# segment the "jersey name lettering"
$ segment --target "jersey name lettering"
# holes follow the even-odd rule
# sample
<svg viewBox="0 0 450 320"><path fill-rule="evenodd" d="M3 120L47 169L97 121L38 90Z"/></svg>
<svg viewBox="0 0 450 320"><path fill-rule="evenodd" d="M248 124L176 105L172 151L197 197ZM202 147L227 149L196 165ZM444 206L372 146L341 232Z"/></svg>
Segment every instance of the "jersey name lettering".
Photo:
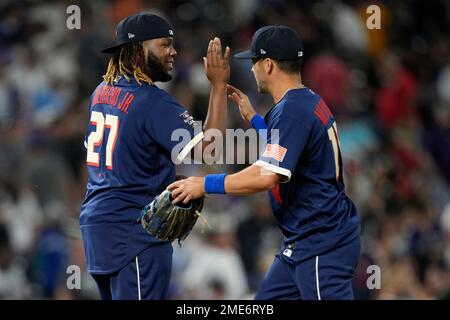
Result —
<svg viewBox="0 0 450 320"><path fill-rule="evenodd" d="M123 89L114 86L104 85L98 89L95 93L94 98L93 96L92 106L99 104L105 104L110 105L114 107L118 107L120 111L121 111L127 114L129 108L131 104L134 99L134 95L128 92L121 98L119 103L119 97Z"/></svg>

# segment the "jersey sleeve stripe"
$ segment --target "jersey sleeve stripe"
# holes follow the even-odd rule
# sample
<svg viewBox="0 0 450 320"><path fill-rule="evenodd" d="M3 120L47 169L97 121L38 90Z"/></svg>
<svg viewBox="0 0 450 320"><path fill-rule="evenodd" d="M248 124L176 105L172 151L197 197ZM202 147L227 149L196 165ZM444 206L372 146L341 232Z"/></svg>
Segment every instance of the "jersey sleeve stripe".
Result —
<svg viewBox="0 0 450 320"><path fill-rule="evenodd" d="M177 157L177 160L180 164L183 160L189 153L194 146L203 139L203 132L200 132L190 141L186 145L181 151Z"/></svg>
<svg viewBox="0 0 450 320"><path fill-rule="evenodd" d="M291 171L287 169L283 168L277 166L261 160L258 160L253 164L273 172L281 175L286 178L282 178L280 182L285 183L289 181L291 177Z"/></svg>

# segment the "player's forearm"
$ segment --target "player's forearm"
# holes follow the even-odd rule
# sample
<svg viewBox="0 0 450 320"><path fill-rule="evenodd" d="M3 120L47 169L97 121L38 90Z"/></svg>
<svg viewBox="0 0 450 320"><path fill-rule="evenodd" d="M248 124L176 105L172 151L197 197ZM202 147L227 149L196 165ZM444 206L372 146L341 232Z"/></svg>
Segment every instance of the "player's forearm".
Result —
<svg viewBox="0 0 450 320"><path fill-rule="evenodd" d="M241 171L231 175L226 176L225 181L225 194L240 195L251 194L260 192L265 191L272 188L279 182L279 178L277 174L266 171L258 166L253 165Z"/></svg>
<svg viewBox="0 0 450 320"><path fill-rule="evenodd" d="M270 189L279 183L279 176L273 172L267 171L257 166L253 165L237 173L227 176L226 173L216 174L210 174L203 177L192 177L174 182L166 188L172 192L174 204L180 201L187 203L192 199L196 199L206 194L222 194L243 195L256 193Z"/></svg>
<svg viewBox="0 0 450 320"><path fill-rule="evenodd" d="M226 87L226 83L222 84L216 84L212 85L210 95L208 111L203 128L204 132L210 129L218 129L224 134L226 126L227 120L227 110Z"/></svg>
<svg viewBox="0 0 450 320"><path fill-rule="evenodd" d="M227 103L226 96L226 84L214 84L211 88L208 111L203 128L204 134L204 138L202 144L202 161L206 161L205 156L203 152L208 145L214 141L213 137L215 136L215 132L210 130L213 129L220 130L223 137L226 126ZM214 149L209 157L215 158L219 156L216 152L222 153L222 149Z"/></svg>

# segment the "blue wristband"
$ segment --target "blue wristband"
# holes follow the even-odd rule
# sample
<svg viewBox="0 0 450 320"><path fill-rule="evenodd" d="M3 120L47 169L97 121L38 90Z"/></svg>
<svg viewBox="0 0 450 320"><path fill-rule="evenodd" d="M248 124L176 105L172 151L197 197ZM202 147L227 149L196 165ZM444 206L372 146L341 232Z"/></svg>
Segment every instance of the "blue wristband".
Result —
<svg viewBox="0 0 450 320"><path fill-rule="evenodd" d="M265 122L263 117L261 115L257 114L255 114L252 118L250 122L250 123L254 129L258 130L267 129L267 126Z"/></svg>
<svg viewBox="0 0 450 320"><path fill-rule="evenodd" d="M226 173L221 173L223 174L210 174L205 176L204 186L205 190L206 193L213 194L225 194L225 189L224 184Z"/></svg>

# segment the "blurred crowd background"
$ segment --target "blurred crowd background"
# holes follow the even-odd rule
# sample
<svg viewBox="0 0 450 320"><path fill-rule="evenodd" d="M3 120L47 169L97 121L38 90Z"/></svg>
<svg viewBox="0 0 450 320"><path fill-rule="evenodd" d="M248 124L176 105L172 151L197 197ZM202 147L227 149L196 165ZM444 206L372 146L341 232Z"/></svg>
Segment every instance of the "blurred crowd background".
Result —
<svg viewBox="0 0 450 320"><path fill-rule="evenodd" d="M98 299L96 285L86 272L78 221L79 209L86 187L84 136L90 95L104 74L108 57L100 53L100 48L114 42L115 25L123 18L138 11L152 11L168 18L176 30L175 44L178 53L174 80L160 86L172 94L199 120L203 120L207 110L209 84L203 72L202 57L211 38L218 35L234 52L248 47L255 29L267 24L286 24L296 29L304 40L303 81L322 96L336 115L343 154L346 189L359 208L362 222L362 253L354 284L356 299L450 299L450 2L444 0L368 1L198 0L186 1L166 0L63 1L1 0L0 5L0 299ZM205 215L212 229L198 223L194 232L181 248L175 243L172 281L170 291L170 299L251 299L280 245L281 235L273 219L266 193L249 197L210 196L206 202ZM274 104L268 97L258 94L249 62L231 60L231 83L248 93L259 113L263 114ZM212 166L184 165L178 168L182 174L196 175L219 171L236 172L243 165ZM81 30L67 30L67 6L77 4L81 9ZM79 265L82 271L81 290L67 290L68 265ZM366 7L375 3L381 10L381 30L368 30ZM369 265L378 265L381 271L381 289L369 290L366 284ZM235 105L229 105L229 128L250 128L241 118Z"/></svg>

